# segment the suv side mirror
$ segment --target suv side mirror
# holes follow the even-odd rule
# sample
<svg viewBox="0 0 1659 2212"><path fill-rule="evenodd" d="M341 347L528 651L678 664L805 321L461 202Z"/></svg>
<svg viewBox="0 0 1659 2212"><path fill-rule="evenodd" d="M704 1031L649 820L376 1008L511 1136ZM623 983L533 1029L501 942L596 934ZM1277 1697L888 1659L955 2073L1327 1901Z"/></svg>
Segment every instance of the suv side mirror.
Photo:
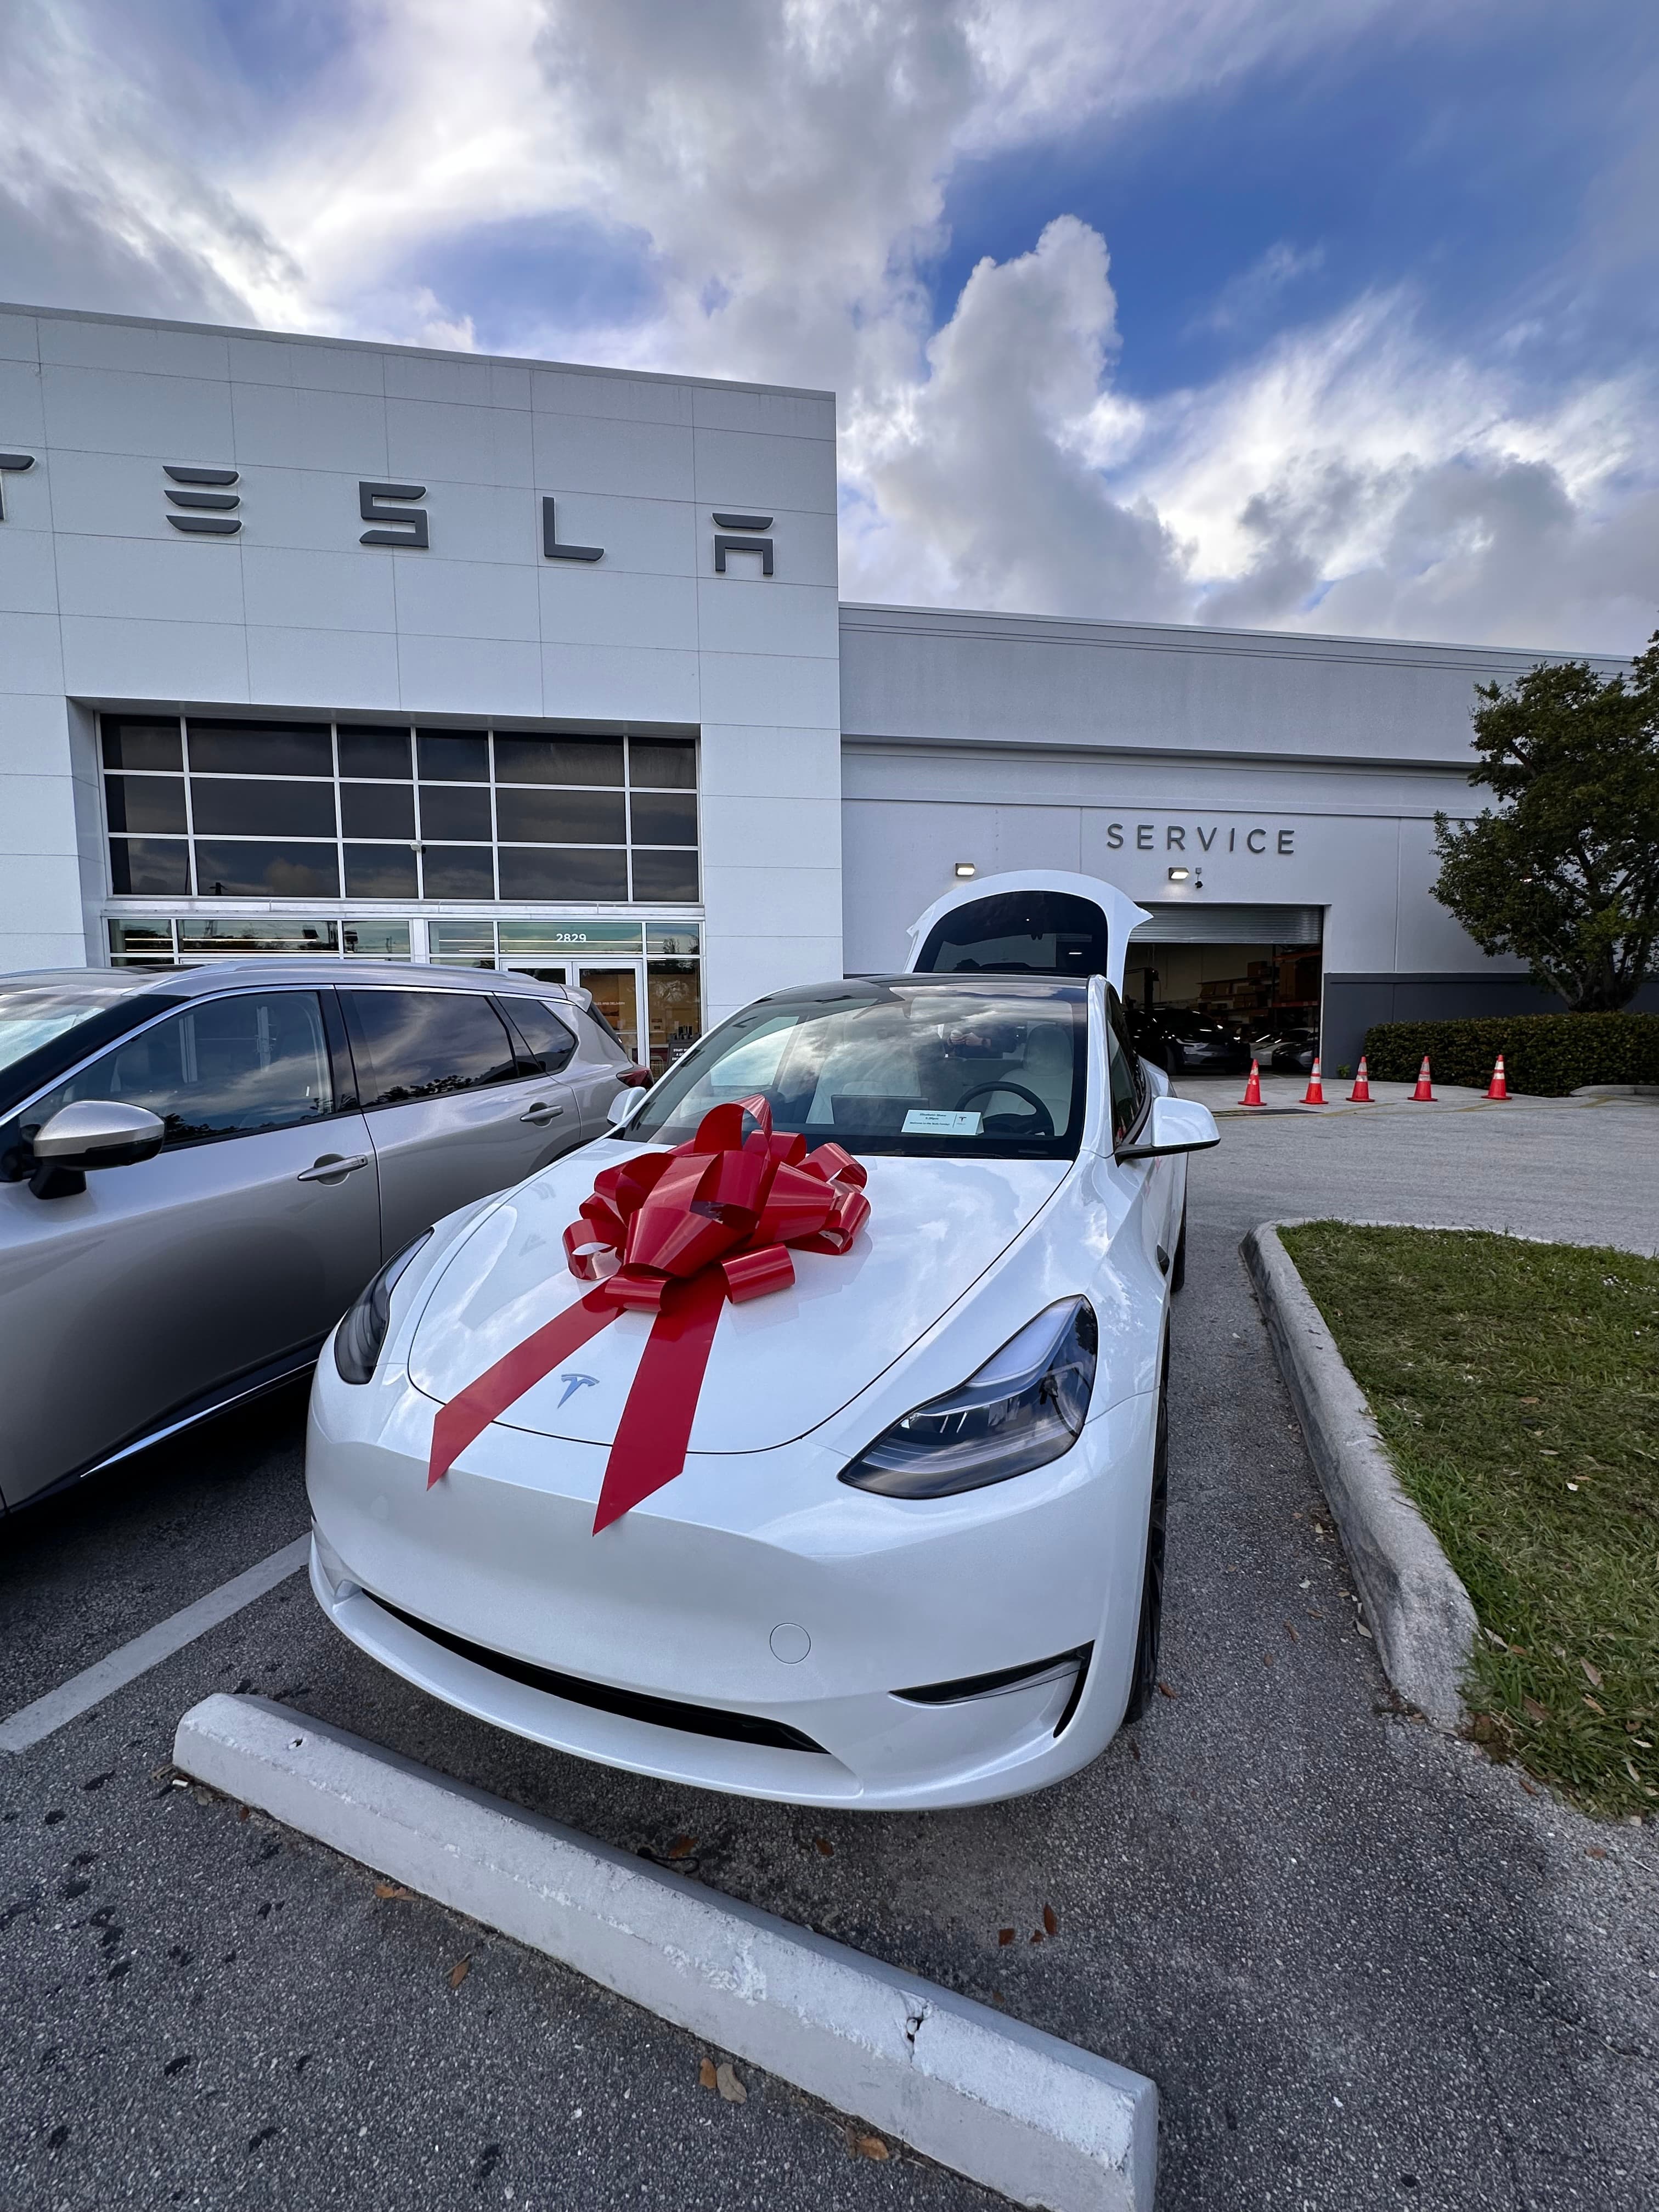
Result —
<svg viewBox="0 0 1659 2212"><path fill-rule="evenodd" d="M1115 1157L1121 1162L1185 1153L1213 1146L1219 1142L1219 1133L1210 1109L1197 1101L1165 1095L1154 1097L1139 1142L1117 1148Z"/></svg>
<svg viewBox="0 0 1659 2212"><path fill-rule="evenodd" d="M35 1133L32 1147L36 1164L29 1187L37 1198L50 1199L83 1193L87 1170L138 1164L157 1155L167 1136L165 1121L147 1109L113 1102L88 1100L64 1106Z"/></svg>

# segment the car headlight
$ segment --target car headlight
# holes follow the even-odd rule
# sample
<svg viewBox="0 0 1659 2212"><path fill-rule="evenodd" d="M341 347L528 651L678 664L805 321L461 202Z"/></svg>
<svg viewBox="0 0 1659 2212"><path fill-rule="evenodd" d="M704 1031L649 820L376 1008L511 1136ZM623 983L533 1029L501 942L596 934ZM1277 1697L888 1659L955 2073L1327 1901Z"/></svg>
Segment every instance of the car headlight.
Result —
<svg viewBox="0 0 1659 2212"><path fill-rule="evenodd" d="M434 1232L428 1227L384 1265L340 1320L334 1340L334 1360L341 1379L350 1384L366 1384L373 1378L389 1324L391 1293L413 1259Z"/></svg>
<svg viewBox="0 0 1659 2212"><path fill-rule="evenodd" d="M1085 1422L1095 1375L1098 1340L1096 1317L1086 1299L1074 1298L1050 1306L1024 1328L960 1388L915 1409L890 1428L840 1474L841 1481L887 1496L914 1499L952 1495L1003 1480L1044 1465L1072 1449Z"/></svg>

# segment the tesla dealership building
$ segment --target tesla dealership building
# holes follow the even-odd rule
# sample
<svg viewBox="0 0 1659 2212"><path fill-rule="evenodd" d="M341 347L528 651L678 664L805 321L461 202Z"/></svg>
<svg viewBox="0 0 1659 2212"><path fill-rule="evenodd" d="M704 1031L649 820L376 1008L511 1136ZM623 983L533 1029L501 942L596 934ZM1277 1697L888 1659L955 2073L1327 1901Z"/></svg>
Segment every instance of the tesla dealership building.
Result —
<svg viewBox="0 0 1659 2212"><path fill-rule="evenodd" d="M1031 866L1104 876L1152 912L1128 951L1127 992L1267 1027L1322 1021L1327 1060L1353 1057L1373 1020L1545 1007L1517 963L1487 961L1432 897L1434 811L1469 811L1473 685L1516 675L1539 656L1523 652L839 604L833 394L26 308L0 307L0 969L186 961L275 951L522 968L586 986L636 1049L659 1066L710 1022L780 985L903 965L908 924L957 878Z"/></svg>

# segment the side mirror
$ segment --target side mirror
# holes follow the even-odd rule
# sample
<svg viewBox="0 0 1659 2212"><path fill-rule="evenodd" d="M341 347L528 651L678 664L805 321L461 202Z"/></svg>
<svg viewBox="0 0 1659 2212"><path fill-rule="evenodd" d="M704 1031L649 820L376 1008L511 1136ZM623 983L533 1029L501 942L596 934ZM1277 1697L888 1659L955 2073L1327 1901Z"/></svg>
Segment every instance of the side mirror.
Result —
<svg viewBox="0 0 1659 2212"><path fill-rule="evenodd" d="M1161 1094L1154 1098L1139 1141L1116 1149L1115 1157L1120 1162L1186 1153L1211 1147L1219 1143L1219 1133L1211 1110L1198 1101Z"/></svg>
<svg viewBox="0 0 1659 2212"><path fill-rule="evenodd" d="M616 1092L606 1110L606 1120L611 1127L619 1129L633 1118L642 1104L646 1095L644 1090L638 1088L623 1088Z"/></svg>
<svg viewBox="0 0 1659 2212"><path fill-rule="evenodd" d="M32 1147L36 1164L29 1186L37 1198L48 1199L83 1193L87 1170L138 1164L157 1155L167 1136L165 1121L149 1110L113 1102L88 1100L64 1106L35 1133Z"/></svg>

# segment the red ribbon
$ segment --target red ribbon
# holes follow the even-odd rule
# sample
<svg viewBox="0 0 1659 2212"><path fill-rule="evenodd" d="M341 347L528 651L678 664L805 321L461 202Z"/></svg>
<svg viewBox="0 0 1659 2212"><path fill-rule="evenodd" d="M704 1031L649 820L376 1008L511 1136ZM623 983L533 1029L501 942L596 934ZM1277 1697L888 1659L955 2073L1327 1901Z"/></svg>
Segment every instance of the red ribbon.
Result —
<svg viewBox="0 0 1659 2212"><path fill-rule="evenodd" d="M788 1287L795 1279L789 1249L845 1255L870 1212L864 1167L835 1142L809 1151L803 1135L774 1133L769 1102L758 1096L711 1109L690 1141L665 1152L647 1152L603 1171L563 1237L571 1273L596 1287L510 1351L440 1410L434 1424L427 1487L435 1485L477 1436L519 1398L626 1310L649 1311L653 1326L610 1452L592 1528L595 1534L680 1474L721 1306Z"/></svg>

